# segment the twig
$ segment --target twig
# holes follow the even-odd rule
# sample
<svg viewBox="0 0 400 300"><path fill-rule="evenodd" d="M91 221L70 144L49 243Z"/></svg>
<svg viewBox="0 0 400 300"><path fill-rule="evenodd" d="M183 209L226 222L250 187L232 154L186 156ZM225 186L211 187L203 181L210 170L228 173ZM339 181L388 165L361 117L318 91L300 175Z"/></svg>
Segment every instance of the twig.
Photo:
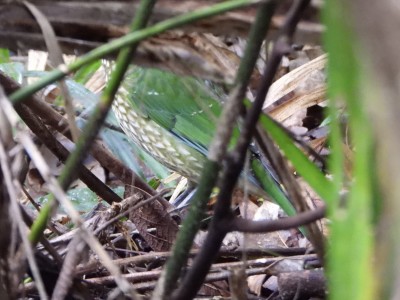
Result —
<svg viewBox="0 0 400 300"><path fill-rule="evenodd" d="M47 127L38 120L37 116L33 114L26 104L22 103L14 106L19 115L22 119L32 131L51 152L57 156L62 162L66 161L70 153L54 136L47 128ZM83 165L81 165L78 171L79 178L92 190L100 197L110 204L114 202L120 202L122 199Z"/></svg>
<svg viewBox="0 0 400 300"><path fill-rule="evenodd" d="M233 219L225 224L227 231L235 231L253 233L264 233L295 228L301 226L306 225L321 219L325 216L326 211L326 207L322 206L313 210L305 211L307 212L300 213L295 216L281 219L273 220L269 220L255 221L247 219L239 218Z"/></svg>
<svg viewBox="0 0 400 300"><path fill-rule="evenodd" d="M283 256L290 256L303 255L307 252L305 248L268 248L264 249L252 248L254 249L245 248L246 254L249 258L265 258L265 256L270 256L274 257ZM163 261L172 256L172 252L156 252L152 253L148 253L136 256L113 260L113 263L118 266L125 266L131 264L143 264L153 262L157 260ZM219 257L224 258L228 257L233 258L240 258L243 254L243 250L231 250L221 249L218 254ZM99 267L97 262L89 263L89 264L78 267L77 274L79 276L87 273L93 271ZM199 250L191 250L189 254L190 258L196 256L199 252Z"/></svg>
<svg viewBox="0 0 400 300"><path fill-rule="evenodd" d="M129 49L123 49L117 61L117 67L111 80L103 95L92 114L76 144L76 147L67 160L64 168L59 177L60 186L66 190L73 180L73 179L97 135L111 107L114 96L123 77L128 67L128 58L134 54L137 47L138 42L131 45ZM131 28L131 32L145 27L150 15L155 2L142 0L140 7ZM54 205L54 198L50 197L49 201L44 206L39 216L32 226L32 230L36 235L41 233L45 228L47 221L50 217L50 207Z"/></svg>
<svg viewBox="0 0 400 300"><path fill-rule="evenodd" d="M285 258L280 257L272 258L264 258L257 260L249 260L245 267L247 268L245 273L249 276L259 274L267 274L276 275L280 273L280 272L272 267L284 260L289 260L291 261L317 258L315 254L308 255L296 256ZM206 276L205 282L209 282L227 279L229 275L229 269L238 267L243 265L243 262L232 262L228 263L214 264L210 273ZM155 280L161 275L161 271L155 270L157 271L147 271L128 274L124 275L124 278L131 282L138 282L151 280ZM99 284L111 284L114 282L112 276L106 276L102 277L86 279L89 282Z"/></svg>
<svg viewBox="0 0 400 300"><path fill-rule="evenodd" d="M119 214L105 223L94 231L95 236L96 235L100 233L99 232L103 230L109 226L123 217L128 216L131 212L140 208L141 207L150 203L158 198L163 196L171 190L167 188L163 190L157 194L149 198L138 203L131 207L127 210ZM132 198L133 196L129 197ZM127 200L130 198L126 199Z"/></svg>
<svg viewBox="0 0 400 300"><path fill-rule="evenodd" d="M232 90L222 112L217 128L217 131L211 143L207 161L204 166L198 188L191 202L191 206L188 215L183 224L182 229L178 236L173 250L174 254L168 262L166 267L165 280L164 284L161 280L153 296L154 299L159 295L168 296L174 289L181 272L182 267L186 264L188 258L188 254L192 245L194 237L198 230L204 215L208 199L211 192L217 181L219 173L234 126L240 114L243 99L253 70L256 63L261 46L268 29L275 5L275 1L269 1L261 6L257 14L255 22L251 30L248 43L245 52L243 60L241 61L235 82L236 86Z"/></svg>
<svg viewBox="0 0 400 300"><path fill-rule="evenodd" d="M91 248L100 258L104 265L115 278L116 283L125 294L129 295L134 299L138 298L130 285L123 279L119 269L115 267L105 251L97 240L84 225L84 223L79 214L68 199L65 193L60 185L52 175L50 170L45 160L29 136L29 135L20 129L20 124L18 121L18 116L11 105L11 104L5 97L4 99L0 98L1 102L1 106L5 112L7 117L12 125L18 132L18 136L19 140L35 164L44 180L48 183L50 191L51 191L64 207L74 223L79 227L86 242ZM37 233L31 231L30 236L34 234L34 238L29 238L32 240L37 240L41 235L42 230L38 236ZM50 215L50 211L48 211L46 215ZM47 209L51 210L52 208L48 206Z"/></svg>
<svg viewBox="0 0 400 300"><path fill-rule="evenodd" d="M90 63L122 48L129 46L147 38L154 36L168 30L176 28L186 24L242 7L255 4L261 2L261 0L230 0L232 1L227 1L178 16L156 24L148 28L136 31L97 48L88 53L84 56L67 66L61 66L33 84L12 94L9 98L14 104L26 98L49 84L54 82L64 77L69 73L76 71L84 65Z"/></svg>
<svg viewBox="0 0 400 300"><path fill-rule="evenodd" d="M265 153L279 177L280 181L285 187L290 199L293 201L297 212L304 212L310 209L305 201L298 183L290 171L287 163L267 132L262 130L261 126L257 126L255 135L261 150ZM306 226L307 230L306 235L312 243L318 253L320 261L323 262L324 256L324 241L323 236L317 224L313 222Z"/></svg>
<svg viewBox="0 0 400 300"><path fill-rule="evenodd" d="M249 145L267 93L273 81L276 72L280 64L282 56L290 51L290 47L288 43L290 42L298 22L304 9L308 6L310 0L297 0L293 5L289 12L284 26L281 33L274 45L271 57L266 66L256 98L252 106L248 111L243 125L243 129L234 152L227 158L227 164L222 177L222 184L214 212L214 216L210 226L208 235L201 252L196 258L191 269L190 269L172 298L178 300L190 299L194 297L200 287L227 232L227 228L220 228L221 222L226 222L234 217L230 208L230 201L231 195L237 180L243 167L247 149Z"/></svg>
<svg viewBox="0 0 400 300"><path fill-rule="evenodd" d="M15 219L14 220L18 229L26 254L31 270L36 282L40 297L43 299L47 300L48 298L40 272L35 260L33 252L32 247L27 237L27 228L24 226L25 224L22 217L21 212L18 206L18 201L16 192L16 188L14 184L11 172L10 160L4 147L5 143L1 139L2 136L0 134L0 161L1 171L3 174L9 196L11 209L10 210ZM0 104L8 101L6 98L2 87L0 85ZM5 116L7 115L7 111L3 111Z"/></svg>
<svg viewBox="0 0 400 300"><path fill-rule="evenodd" d="M23 3L28 9L36 20L41 29L46 46L48 51L51 64L54 68L64 64L64 61L60 45L59 45L54 31L50 23L44 14L33 4L27 1L23 1ZM61 79L59 83L60 90L65 102L65 108L67 112L67 118L72 135L72 138L75 143L78 139L78 129L75 120L75 116L72 98L67 87L65 80Z"/></svg>
<svg viewBox="0 0 400 300"><path fill-rule="evenodd" d="M78 264L83 252L87 247L78 231L77 233L70 243L68 248L69 250L66 256L62 267L56 284L54 290L51 300L64 299L73 283L74 278L76 266Z"/></svg>

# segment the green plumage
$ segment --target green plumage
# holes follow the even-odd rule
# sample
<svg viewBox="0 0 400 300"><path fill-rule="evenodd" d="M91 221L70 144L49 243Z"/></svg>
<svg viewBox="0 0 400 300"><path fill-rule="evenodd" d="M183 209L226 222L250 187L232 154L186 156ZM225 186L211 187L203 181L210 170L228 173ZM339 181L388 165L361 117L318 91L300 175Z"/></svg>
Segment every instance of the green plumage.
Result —
<svg viewBox="0 0 400 300"><path fill-rule="evenodd" d="M174 133L179 137L185 138L194 143L206 151L213 136L215 129L217 120L221 112L221 103L215 100L218 96L205 86L204 83L190 77L180 77L174 74L153 69L145 69L134 67L129 71L123 84L123 88L130 91L129 99L131 107L141 113L141 117L147 117L165 129Z"/></svg>
<svg viewBox="0 0 400 300"><path fill-rule="evenodd" d="M117 94L113 109L125 133L136 143L161 163L192 181L197 182L206 159L207 150L215 133L217 121L222 111L222 103L216 99L222 98L215 88L202 81L189 77L182 77L155 69L145 69L133 66L128 72ZM266 169L266 173L262 181L261 185L277 202L289 214L293 214L293 209L283 192L273 180ZM250 190L260 190L259 186L255 181L254 176L249 176ZM254 170L260 171L264 168L259 160L253 160L252 165ZM233 135L232 144L236 141L240 131L236 128Z"/></svg>
<svg viewBox="0 0 400 300"><path fill-rule="evenodd" d="M133 67L128 72L117 95L117 101L113 108L125 132L136 142L163 164L194 181L197 181L201 168L204 163L207 150L216 128L216 123L221 111L221 103L215 100L218 96L201 81L188 77L180 77L174 74L153 69L145 69Z"/></svg>

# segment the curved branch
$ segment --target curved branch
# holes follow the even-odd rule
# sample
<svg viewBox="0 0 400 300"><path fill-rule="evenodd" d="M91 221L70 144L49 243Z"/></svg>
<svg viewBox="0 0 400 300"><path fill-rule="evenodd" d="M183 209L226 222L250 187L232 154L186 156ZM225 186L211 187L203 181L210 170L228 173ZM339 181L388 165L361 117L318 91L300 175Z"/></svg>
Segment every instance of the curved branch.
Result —
<svg viewBox="0 0 400 300"><path fill-rule="evenodd" d="M221 226L226 221L231 222L230 197L232 193L233 189L243 167L247 149L249 145L267 93L280 64L282 56L291 50L289 43L293 37L293 33L304 10L309 4L311 0L299 0L294 2L289 12L284 26L280 35L275 42L271 57L266 66L256 98L252 106L249 110L243 123L242 131L234 151L227 159L227 163L222 176L221 182L223 182L214 211L214 216L210 226L209 233L200 253L194 261L192 267L187 273L179 287L171 298L175 300L186 299L191 299L195 296L203 281L216 255L227 232L225 226Z"/></svg>
<svg viewBox="0 0 400 300"><path fill-rule="evenodd" d="M326 208L327 207L323 206L316 209L304 212L292 217L282 218L284 219L270 220L254 221L252 220L240 218L233 219L227 226L230 231L236 231L250 233L263 233L276 231L281 230L285 230L309 224L318 220L324 217L326 212Z"/></svg>

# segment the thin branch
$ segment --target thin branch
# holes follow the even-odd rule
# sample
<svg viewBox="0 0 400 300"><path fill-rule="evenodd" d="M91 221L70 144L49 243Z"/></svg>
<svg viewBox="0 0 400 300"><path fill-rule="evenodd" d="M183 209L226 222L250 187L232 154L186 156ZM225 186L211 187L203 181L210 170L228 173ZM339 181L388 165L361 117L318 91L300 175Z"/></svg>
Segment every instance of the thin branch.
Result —
<svg viewBox="0 0 400 300"><path fill-rule="evenodd" d="M144 181L131 170L118 161L100 142L95 141L91 150L93 155L102 165L105 168L117 176L126 184L134 184L139 189L151 195L155 195L155 191ZM39 100L35 95L28 97L26 104L37 116L41 118L44 123L50 126L68 138L71 139L66 121L64 117L58 113L49 105L43 101ZM0 83L5 89L7 94L17 91L21 86L13 80L0 71Z"/></svg>
<svg viewBox="0 0 400 300"><path fill-rule="evenodd" d="M307 212L300 213L295 216L276 220L269 220L255 221L247 219L239 218L234 219L229 222L225 225L228 231L235 231L251 233L264 233L295 228L301 226L306 225L321 219L325 216L326 211L326 207L322 206L313 210L305 211Z"/></svg>
<svg viewBox="0 0 400 300"><path fill-rule="evenodd" d="M201 221L203 219L210 194L218 179L219 172L232 134L233 129L240 114L243 99L255 65L259 55L260 48L268 30L275 6L275 1L269 1L261 6L257 14L255 22L251 30L247 46L236 77L235 84L224 107L219 121L217 126L217 130L211 143L206 163L204 166L198 188L191 202L191 206L187 216L184 222L173 249L174 254L168 262L166 267L165 282L160 282L153 297L157 297L157 294L168 296L175 287L183 266L186 264L189 252L196 234L200 227Z"/></svg>
<svg viewBox="0 0 400 300"><path fill-rule="evenodd" d="M111 107L114 96L125 73L128 67L128 59L134 55L138 42L133 44L127 49L123 49L117 61L117 67L108 86L104 92L77 142L75 149L68 158L66 162L63 170L59 177L59 182L63 189L67 189L73 180L77 172L99 131ZM142 0L141 5L131 27L131 31L135 31L145 27L150 15L155 2ZM37 241L38 235L43 231L50 216L51 208L54 204L54 197L50 197L49 201L46 203L37 219L32 226L32 231L35 235Z"/></svg>
<svg viewBox="0 0 400 300"><path fill-rule="evenodd" d="M226 1L214 5L181 15L159 23L144 29L136 31L97 48L88 53L67 66L61 66L33 84L12 94L9 98L14 104L26 98L49 84L54 82L64 77L69 73L74 72L83 66L123 48L139 42L145 39L156 35L171 29L179 27L183 25L213 16L232 10L261 2L260 0L232 0L230 1Z"/></svg>
<svg viewBox="0 0 400 300"><path fill-rule="evenodd" d="M25 123L47 148L63 162L65 163L71 153L62 145L39 119L31 111L25 103L15 105L15 108L19 115ZM122 199L96 176L82 164L78 171L78 176L84 183L100 197L110 204L114 202L120 202Z"/></svg>
<svg viewBox="0 0 400 300"><path fill-rule="evenodd" d="M40 153L28 134L21 129L21 122L19 122L17 114L9 101L6 98L1 105L6 114L5 114L14 128L17 130L17 135L19 140L35 164L44 180L48 183L49 189L50 191L62 205L71 218L71 219L80 230L85 241L89 246L100 258L104 265L115 278L115 280L118 286L126 295L130 295L133 299L137 299L136 293L129 284L129 283L124 280L118 268L114 266L108 255L102 247L102 246L89 230L85 227L84 223L79 214L75 209L65 193L61 186L52 174L44 158ZM30 235L30 240L37 240L41 235L41 230L39 235L31 230ZM45 206L41 210L48 209L46 215L50 215L51 206ZM35 235L32 239L31 235ZM40 214L39 217L44 215Z"/></svg>
<svg viewBox="0 0 400 300"><path fill-rule="evenodd" d="M293 201L297 212L304 212L310 210L310 208L306 202L301 192L301 189L293 174L290 172L288 164L268 133L263 130L261 126L257 126L255 136L261 149L268 158L274 169L278 175L280 181L285 187L290 199ZM306 235L315 248L319 256L320 261L323 262L324 256L324 240L323 235L317 224L313 223L306 226L307 230Z"/></svg>
<svg viewBox="0 0 400 300"><path fill-rule="evenodd" d="M290 256L304 255L308 249L304 248L267 248L263 249L255 248L246 248L245 250L248 257L252 259L269 257ZM172 256L173 252L153 252L140 255L119 259L113 260L114 264L121 267L126 265L139 264L151 263L155 261L163 261L167 259ZM240 259L243 255L244 249L230 250L222 248L218 253L218 257L225 258L233 258ZM97 262L92 262L88 264L78 267L77 274L75 275L80 276L89 273L98 269L99 265ZM200 250L191 250L189 254L190 257L194 257L198 254Z"/></svg>
<svg viewBox="0 0 400 300"><path fill-rule="evenodd" d="M14 182L11 172L10 159L5 148L5 144L1 138L5 135L0 135L0 162L1 172L3 173L4 179L9 197L10 201L10 211L14 217L14 221L18 229L21 240L24 247L27 258L41 298L47 300L48 298L44 285L43 281L41 277L39 269L34 257L32 246L29 241L27 237L27 229L23 220L21 212L18 205L17 193L16 192L16 187L13 182ZM8 102L5 95L2 87L0 85L0 104L4 102ZM5 116L8 114L3 110Z"/></svg>
<svg viewBox="0 0 400 300"><path fill-rule="evenodd" d="M290 43L297 24L304 10L309 4L311 0L299 0L295 1L289 13L282 31L275 42L270 59L266 66L256 98L253 104L247 113L237 145L233 153L228 157L226 166L221 180L222 184L214 212L214 216L210 226L208 235L200 253L196 258L191 269L188 272L180 285L180 287L172 297L175 300L191 299L195 296L203 281L214 259L227 232L227 228L220 227L221 223L229 221L234 217L230 208L230 203L231 195L244 164L247 149L251 141L252 135L255 129L258 118L261 113L264 100L280 64L282 56L291 50L289 43Z"/></svg>
<svg viewBox="0 0 400 300"><path fill-rule="evenodd" d="M23 1L23 3L27 8L33 16L41 29L43 36L47 49L52 67L56 67L64 64L64 59L62 53L61 48L56 37L56 35L49 21L43 13L33 4L27 1ZM67 87L65 80L61 79L59 83L60 90L65 102L65 108L67 112L67 118L73 141L76 142L78 139L78 129L75 120L75 116L72 98Z"/></svg>
<svg viewBox="0 0 400 300"><path fill-rule="evenodd" d="M96 235L100 233L100 231L101 231L105 229L112 224L122 218L127 216L132 212L135 210L139 209L141 207L150 203L158 198L163 196L167 193L171 191L171 189L164 189L157 194L145 200L141 201L128 209L125 211L119 214L105 223L94 231L95 236ZM134 196L132 196L124 200L128 200Z"/></svg>
<svg viewBox="0 0 400 300"><path fill-rule="evenodd" d="M83 251L87 250L87 246L78 231L75 236L71 241L68 246L68 253L67 253L55 286L51 300L64 299L68 293L73 283L76 267L82 257Z"/></svg>
<svg viewBox="0 0 400 300"><path fill-rule="evenodd" d="M246 270L246 275L250 276L258 274L264 274L277 275L283 267L278 268L278 270L273 268L279 262L287 260L290 261L296 261L316 258L316 254L308 254L306 255L287 257L264 258L259 260L250 260L245 264ZM225 280L229 274L229 269L236 268L243 266L243 262L238 261L236 262L218 263L213 265L211 269L212 273L211 272L206 276L205 282L212 282L218 280ZM138 272L124 275L125 279L132 283L147 281L157 279L161 275L161 271L156 270L154 271L150 271ZM101 277L87 279L87 282L105 285L109 285L113 283L113 279L112 276L105 276Z"/></svg>

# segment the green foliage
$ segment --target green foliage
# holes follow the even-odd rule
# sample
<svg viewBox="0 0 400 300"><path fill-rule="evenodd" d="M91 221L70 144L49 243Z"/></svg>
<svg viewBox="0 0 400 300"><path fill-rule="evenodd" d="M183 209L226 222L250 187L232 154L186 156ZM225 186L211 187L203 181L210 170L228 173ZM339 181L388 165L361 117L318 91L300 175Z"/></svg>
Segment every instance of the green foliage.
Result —
<svg viewBox="0 0 400 300"><path fill-rule="evenodd" d="M25 70L24 65L21 63L4 63L0 64L0 71L1 71L16 81L21 84L23 80L24 76L23 74Z"/></svg>
<svg viewBox="0 0 400 300"><path fill-rule="evenodd" d="M374 287L371 266L373 245L373 226L374 216L372 208L380 203L372 202L376 192L373 188L376 178L372 147L373 139L360 94L361 86L365 79L360 69L360 62L356 59L357 41L348 22L345 1L327 0L324 11L324 20L327 27L325 38L325 44L329 54L329 80L328 91L331 102L328 119L331 128L330 137L330 171L333 180L328 180L322 172L307 158L286 133L269 118L262 115L260 122L263 127L271 136L297 171L327 204L331 226L327 264L331 299L371 299L374 294ZM215 120L219 117L221 110L219 103L214 99L219 98L204 83L189 77L184 78L160 71L147 72L135 67L128 75L128 79L124 84L125 88L132 93L130 97L132 107L204 155L215 131ZM74 99L80 103L81 107L89 112L99 98L82 86L98 68L100 64L96 59L106 54L171 28L176 27L189 20L203 18L194 14L174 21L164 22L144 30L140 30L116 41L110 46L101 47L71 65L70 70L76 72L73 80L67 80L67 84ZM149 155L135 145L131 145L122 134L107 128L102 135L109 148L126 164L143 177L138 158L160 178L165 178L169 172ZM61 71L53 71L50 75L45 72L26 73L22 64L9 62L9 50L0 49L0 69L20 83L26 75L41 77L41 81L10 96L14 101L18 101L64 75ZM344 102L349 112L348 118L352 145L356 151L353 168L353 177L350 186L345 186L344 161L340 128L337 108L339 100ZM279 187L269 176L263 176L263 169L253 161L252 167L265 189L289 215L294 215L294 210ZM87 211L99 201L89 189L72 189L68 194L80 210ZM232 7L244 6L245 1L228 1ZM343 188L348 188L349 192L346 198L341 198L340 193ZM203 17L217 13L203 11ZM107 120L115 123L115 118L111 114ZM159 181L151 179L151 184L156 187ZM210 170L217 171L217 166L210 166ZM220 11L227 10L221 6Z"/></svg>
<svg viewBox="0 0 400 300"><path fill-rule="evenodd" d="M260 181L263 188L282 209L290 216L296 215L296 212L290 201L288 200L286 196L282 191L274 180L271 175L266 173L264 168L258 161L254 160L252 162L252 169Z"/></svg>
<svg viewBox="0 0 400 300"><path fill-rule="evenodd" d="M128 101L131 108L142 117L148 119L148 126L155 126L153 122L162 127L164 136L170 136L170 143L179 142L192 155L199 159L199 152L201 161L205 161L208 148L216 131L217 121L222 111L222 95L215 86L211 86L207 82L189 77L182 77L171 73L153 69L145 69L133 66L128 72L125 79L121 86L127 92L122 92L120 95L124 101ZM260 162L253 159L251 165L260 182L262 187L283 210L289 215L294 215L295 211L291 203L278 185ZM235 144L239 135L239 128L236 126L231 142L231 147ZM249 187L254 188L254 178L249 178ZM188 163L187 168L192 167Z"/></svg>
<svg viewBox="0 0 400 300"><path fill-rule="evenodd" d="M159 186L161 182L160 180L154 177L152 178L148 181L148 183L152 188L156 190Z"/></svg>
<svg viewBox="0 0 400 300"><path fill-rule="evenodd" d="M341 152L342 141L338 123L332 123L331 145L333 152L331 163L331 171L335 182L336 198L329 202L329 216L332 222L331 227L330 245L327 270L329 279L330 299L373 299L374 289L372 272L373 226L372 202L373 192L370 187L374 179L371 170L373 170L372 144L371 131L360 93L360 83L364 79L360 71L360 63L356 57L357 41L348 22L349 18L346 14L346 1L327 0L324 12L324 18L327 29L325 37L325 44L329 53L328 78L329 96L331 100L331 120L336 119L336 109L339 99L344 101L348 109L350 134L356 154L354 158L353 173L353 180L347 199L340 199L338 191L343 180L343 158Z"/></svg>
<svg viewBox="0 0 400 300"><path fill-rule="evenodd" d="M84 66L77 71L74 75L73 78L75 82L82 84L86 84L87 82L99 68L101 65L101 61L99 60L97 60L93 62Z"/></svg>
<svg viewBox="0 0 400 300"><path fill-rule="evenodd" d="M94 206L98 204L99 200L96 194L89 189L87 188L76 188L68 191L67 195L69 199L76 209L81 212L87 212L91 210ZM47 196L39 197L38 202L43 205L44 204L48 202L50 198L50 195L45 195ZM64 213L62 206L59 211Z"/></svg>
<svg viewBox="0 0 400 300"><path fill-rule="evenodd" d="M317 167L306 156L294 143L291 137L289 137L287 133L268 116L262 115L260 118L260 122L262 126L269 134L283 152L289 161L292 163L296 170L318 194L323 199L329 202L334 196L335 191L333 185Z"/></svg>
<svg viewBox="0 0 400 300"><path fill-rule="evenodd" d="M10 56L9 51L8 49L0 48L0 64L7 63L10 61Z"/></svg>
<svg viewBox="0 0 400 300"><path fill-rule="evenodd" d="M162 165L140 148L130 141L127 138L124 134L114 130L105 128L101 131L100 135L107 146L121 161L144 179L146 179L143 173L140 161L155 174L158 178L163 179L167 177L170 172ZM86 88L81 84L73 80L67 79L66 83L70 93L78 109L82 109L84 111L80 115L89 115L98 100L98 96ZM0 64L0 70L20 83L22 83L24 78L31 77L41 78L47 75L49 72L37 71L26 71L24 65L20 63L8 63L4 64ZM107 119L108 123L118 127L118 122L111 111ZM81 129L86 121L84 119L78 118L78 125ZM96 67L90 66L94 69Z"/></svg>

